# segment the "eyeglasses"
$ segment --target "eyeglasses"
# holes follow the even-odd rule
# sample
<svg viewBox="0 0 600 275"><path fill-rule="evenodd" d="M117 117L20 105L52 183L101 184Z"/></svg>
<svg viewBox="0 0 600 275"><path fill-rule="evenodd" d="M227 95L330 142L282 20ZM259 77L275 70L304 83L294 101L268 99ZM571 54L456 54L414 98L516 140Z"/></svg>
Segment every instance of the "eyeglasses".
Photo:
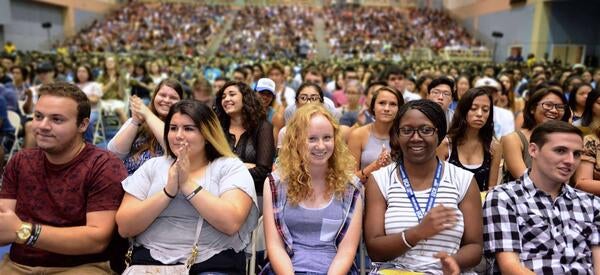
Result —
<svg viewBox="0 0 600 275"><path fill-rule="evenodd" d="M452 92L448 91L443 91L436 89L432 89L429 93L435 96L443 95L445 97L452 97Z"/></svg>
<svg viewBox="0 0 600 275"><path fill-rule="evenodd" d="M551 111L553 108L557 108L555 109L560 112L564 112L566 108L566 105L564 104L557 104L547 101L546 102L542 102L538 104L541 105L543 109L547 111Z"/></svg>
<svg viewBox="0 0 600 275"><path fill-rule="evenodd" d="M312 96L304 95L300 95L298 98L299 101L303 103L309 102L314 102L321 101L321 97L318 95L310 95Z"/></svg>
<svg viewBox="0 0 600 275"><path fill-rule="evenodd" d="M434 127L428 126L422 126L418 128L406 127L401 127L399 132L400 136L408 137L412 137L416 131L422 137L428 137L434 135L434 133L438 130Z"/></svg>

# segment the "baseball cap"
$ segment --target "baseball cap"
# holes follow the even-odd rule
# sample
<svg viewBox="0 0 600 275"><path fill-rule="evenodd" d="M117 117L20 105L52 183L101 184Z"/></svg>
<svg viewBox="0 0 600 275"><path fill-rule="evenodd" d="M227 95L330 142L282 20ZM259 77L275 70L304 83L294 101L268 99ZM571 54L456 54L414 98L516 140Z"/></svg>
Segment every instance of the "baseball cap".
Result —
<svg viewBox="0 0 600 275"><path fill-rule="evenodd" d="M45 61L43 62L37 66L36 71L38 73L43 73L50 72L54 70L54 67L52 63L47 61Z"/></svg>
<svg viewBox="0 0 600 275"><path fill-rule="evenodd" d="M484 77L478 80L477 80L474 86L475 87L479 87L490 86L495 88L499 91L503 90L502 89L500 83L494 79L489 77Z"/></svg>
<svg viewBox="0 0 600 275"><path fill-rule="evenodd" d="M271 92L274 96L275 94L275 85L274 81L268 78L262 78L258 80L254 89L256 92L267 91Z"/></svg>

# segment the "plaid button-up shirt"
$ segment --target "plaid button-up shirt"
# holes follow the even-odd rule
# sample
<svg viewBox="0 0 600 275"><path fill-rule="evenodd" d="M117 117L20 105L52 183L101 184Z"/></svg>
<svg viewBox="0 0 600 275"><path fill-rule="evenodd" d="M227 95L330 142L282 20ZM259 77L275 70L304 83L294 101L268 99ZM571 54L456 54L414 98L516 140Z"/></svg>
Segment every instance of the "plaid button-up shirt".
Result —
<svg viewBox="0 0 600 275"><path fill-rule="evenodd" d="M573 188L567 185L563 186L557 198L553 200L550 195L536 188L526 172L522 179L497 187L487 195L484 206L484 253L491 269L488 273L499 274L499 269L494 257L496 252L513 252L517 253L523 265L538 274L593 274L592 255L592 246L600 245L600 198Z"/></svg>

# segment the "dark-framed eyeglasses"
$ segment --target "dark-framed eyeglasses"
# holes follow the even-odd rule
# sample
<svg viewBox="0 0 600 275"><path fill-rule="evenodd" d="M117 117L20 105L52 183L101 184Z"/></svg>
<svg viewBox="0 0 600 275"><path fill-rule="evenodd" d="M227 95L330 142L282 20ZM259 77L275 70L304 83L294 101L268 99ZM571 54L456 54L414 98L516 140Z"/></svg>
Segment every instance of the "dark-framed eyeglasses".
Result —
<svg viewBox="0 0 600 275"><path fill-rule="evenodd" d="M321 101L321 97L318 95L310 95L312 96L304 95L300 95L298 98L299 101L303 103L310 102L319 102Z"/></svg>
<svg viewBox="0 0 600 275"><path fill-rule="evenodd" d="M566 108L566 104L558 104L551 102L547 101L545 102L541 102L537 105L541 105L543 109L547 111L551 111L553 108L557 108L555 109L560 112L564 112Z"/></svg>
<svg viewBox="0 0 600 275"><path fill-rule="evenodd" d="M429 126L422 126L417 128L407 127L401 127L399 130L399 135L405 137L409 137L413 136L416 131L421 137L428 137L434 135L437 130L437 128Z"/></svg>

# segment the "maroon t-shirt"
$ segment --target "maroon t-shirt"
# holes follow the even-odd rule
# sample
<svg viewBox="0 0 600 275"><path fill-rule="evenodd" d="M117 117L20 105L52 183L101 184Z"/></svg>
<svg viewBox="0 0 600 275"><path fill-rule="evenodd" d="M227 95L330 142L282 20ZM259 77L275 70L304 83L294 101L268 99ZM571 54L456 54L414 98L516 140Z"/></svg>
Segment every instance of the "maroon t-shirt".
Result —
<svg viewBox="0 0 600 275"><path fill-rule="evenodd" d="M16 199L16 213L23 221L58 227L84 226L86 222L86 213L91 212L109 210L117 210L120 205L124 192L120 183L127 175L123 162L110 153L87 143L86 146L78 156L68 163L61 165L54 165L48 162L43 152L39 149L27 149L21 151L11 158L5 169L3 183L0 192L0 199ZM59 254L14 243L11 248L10 253L11 260L17 263L29 266L60 267L69 267L87 263L105 261L109 259L107 251L97 254L80 255L76 256Z"/></svg>

